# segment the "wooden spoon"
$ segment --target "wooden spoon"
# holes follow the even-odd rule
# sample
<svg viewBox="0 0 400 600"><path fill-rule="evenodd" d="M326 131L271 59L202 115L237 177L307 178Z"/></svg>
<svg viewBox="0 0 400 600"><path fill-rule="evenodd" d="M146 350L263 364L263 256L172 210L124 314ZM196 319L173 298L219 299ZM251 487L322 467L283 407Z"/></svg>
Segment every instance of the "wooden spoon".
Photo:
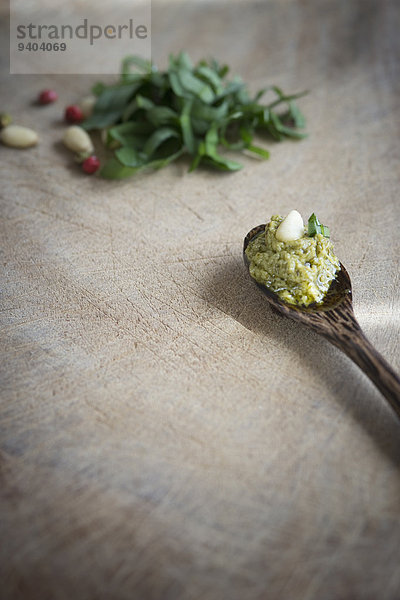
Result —
<svg viewBox="0 0 400 600"><path fill-rule="evenodd" d="M351 280L344 266L340 263L341 268L326 295L322 304L312 304L307 307L288 304L266 286L253 280L266 296L271 305L285 316L303 323L325 337L342 351L357 364L372 381L388 401L400 419L400 378L364 335L355 317L352 304ZM249 270L249 261L245 253L248 243L256 236L265 231L265 223L252 229L245 238L243 252L245 265Z"/></svg>

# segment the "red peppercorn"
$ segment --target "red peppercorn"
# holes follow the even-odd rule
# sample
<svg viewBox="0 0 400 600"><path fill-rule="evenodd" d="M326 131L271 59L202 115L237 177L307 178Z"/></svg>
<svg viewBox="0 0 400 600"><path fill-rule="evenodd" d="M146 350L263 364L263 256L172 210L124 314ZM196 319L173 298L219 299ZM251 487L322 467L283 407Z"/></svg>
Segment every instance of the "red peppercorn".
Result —
<svg viewBox="0 0 400 600"><path fill-rule="evenodd" d="M55 102L58 98L58 94L53 90L49 89L45 89L39 94L39 98L38 99L40 104L44 105L49 104Z"/></svg>
<svg viewBox="0 0 400 600"><path fill-rule="evenodd" d="M82 167L83 171L89 174L93 174L94 173L98 170L100 166L100 162L98 158L94 155L92 155L84 160L82 164Z"/></svg>
<svg viewBox="0 0 400 600"><path fill-rule="evenodd" d="M80 107L76 105L71 105L66 108L65 113L65 120L69 123L73 124L80 123L84 118L83 112L82 111Z"/></svg>

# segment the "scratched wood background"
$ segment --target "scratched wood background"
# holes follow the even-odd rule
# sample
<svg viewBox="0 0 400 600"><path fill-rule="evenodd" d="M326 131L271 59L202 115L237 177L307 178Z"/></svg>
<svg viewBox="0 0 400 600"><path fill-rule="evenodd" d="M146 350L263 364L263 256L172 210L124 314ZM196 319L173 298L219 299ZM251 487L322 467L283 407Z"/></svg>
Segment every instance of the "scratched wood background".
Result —
<svg viewBox="0 0 400 600"><path fill-rule="evenodd" d="M274 314L244 271L241 254L244 234L272 214L298 208L306 218L314 210L331 228L338 255L352 275L356 315L369 338L395 368L400 369L399 236L399 2L395 0L200 1L153 2L153 57L163 66L169 52L187 48L195 59L214 54L244 76L254 90L273 82L290 91L312 90L300 104L308 119L309 139L298 143L270 144L272 155L268 163L245 158L245 169L232 175L201 171L186 175L186 162L120 184L83 176L60 145L62 107L84 96L92 82L86 77L8 76L7 10L2 4L1 108L41 133L41 145L26 152L0 148L2 306L0 459L1 499L0 596L2 600L398 600L400 596L400 424L366 377L333 347L313 333ZM61 101L42 110L31 105L39 89L56 87ZM68 10L79 10L79 3L70 2Z"/></svg>

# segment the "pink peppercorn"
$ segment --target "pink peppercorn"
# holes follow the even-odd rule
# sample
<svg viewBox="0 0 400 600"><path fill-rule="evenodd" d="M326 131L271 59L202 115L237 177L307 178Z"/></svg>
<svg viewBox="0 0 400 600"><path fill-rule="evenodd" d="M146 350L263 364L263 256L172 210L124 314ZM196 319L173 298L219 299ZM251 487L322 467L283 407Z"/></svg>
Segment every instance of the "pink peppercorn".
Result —
<svg viewBox="0 0 400 600"><path fill-rule="evenodd" d="M49 89L45 89L39 94L39 98L38 99L40 104L44 105L49 104L55 102L58 98L58 94L53 90Z"/></svg>
<svg viewBox="0 0 400 600"><path fill-rule="evenodd" d="M82 170L88 174L92 174L96 172L99 168L100 166L100 162L98 158L94 155L92 155L84 160L82 164Z"/></svg>
<svg viewBox="0 0 400 600"><path fill-rule="evenodd" d="M84 118L83 112L82 111L80 107L76 105L69 105L65 110L65 120L69 123L73 124L80 123Z"/></svg>

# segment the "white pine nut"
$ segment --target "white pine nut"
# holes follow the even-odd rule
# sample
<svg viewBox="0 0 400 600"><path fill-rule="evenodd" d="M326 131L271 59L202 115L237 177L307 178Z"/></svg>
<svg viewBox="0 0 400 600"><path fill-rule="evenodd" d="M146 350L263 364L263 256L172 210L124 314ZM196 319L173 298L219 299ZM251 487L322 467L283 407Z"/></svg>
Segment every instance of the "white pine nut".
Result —
<svg viewBox="0 0 400 600"><path fill-rule="evenodd" d="M39 139L37 133L33 130L29 128L17 125L8 125L1 130L0 134L0 138L3 143L4 144L10 147L17 148L21 148L21 149L36 145Z"/></svg>
<svg viewBox="0 0 400 600"><path fill-rule="evenodd" d="M74 152L78 154L88 153L89 154L93 152L94 148L90 137L86 131L82 127L74 125L67 128L64 135L63 140L64 145L69 149Z"/></svg>
<svg viewBox="0 0 400 600"><path fill-rule="evenodd" d="M97 98L94 96L88 96L84 98L83 98L81 102L79 104L85 118L86 118L90 117L93 111L93 108L96 102Z"/></svg>
<svg viewBox="0 0 400 600"><path fill-rule="evenodd" d="M304 225L303 220L300 214L297 210L291 210L285 218L280 224L276 231L275 235L277 240L283 242L293 241L302 237L304 233Z"/></svg>

